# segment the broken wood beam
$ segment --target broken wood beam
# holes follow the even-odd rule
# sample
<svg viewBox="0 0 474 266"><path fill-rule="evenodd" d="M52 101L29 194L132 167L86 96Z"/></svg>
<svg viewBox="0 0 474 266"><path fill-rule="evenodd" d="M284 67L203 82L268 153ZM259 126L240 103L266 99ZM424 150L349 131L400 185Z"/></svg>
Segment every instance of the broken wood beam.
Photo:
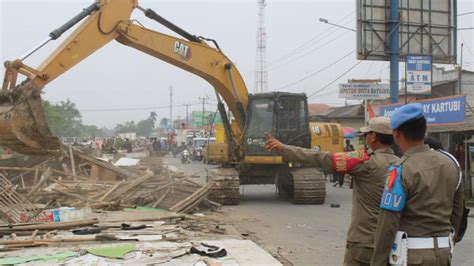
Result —
<svg viewBox="0 0 474 266"><path fill-rule="evenodd" d="M104 199L105 200L109 201L113 201L132 189L146 181L152 177L153 177L153 173L148 173L138 178L119 188L113 193Z"/></svg>
<svg viewBox="0 0 474 266"><path fill-rule="evenodd" d="M113 192L123 183L123 181L119 181L121 182L116 183L112 188L101 197L97 200L99 201L103 201Z"/></svg>
<svg viewBox="0 0 474 266"><path fill-rule="evenodd" d="M48 168L41 176L40 180L29 192L25 197L25 199L29 199L43 184L45 184L49 177L51 176L52 172L50 168Z"/></svg>
<svg viewBox="0 0 474 266"><path fill-rule="evenodd" d="M12 224L6 225L0 225L0 230L3 231L15 232L16 231L23 231L44 230L67 229L84 226L87 226L99 223L98 219L89 219L87 220L70 221L62 222L51 222L35 224L23 225L16 225Z"/></svg>
<svg viewBox="0 0 474 266"><path fill-rule="evenodd" d="M154 208L156 208L160 202L164 200L165 197L166 199L166 197L171 191L170 187L152 206Z"/></svg>
<svg viewBox="0 0 474 266"><path fill-rule="evenodd" d="M205 196L209 193L211 186L211 184L207 184L207 185L202 187L199 189L194 193L189 196L176 204L170 208L170 211L177 212L183 211L184 210L189 209L190 206L194 207L195 206L201 201L202 201Z"/></svg>

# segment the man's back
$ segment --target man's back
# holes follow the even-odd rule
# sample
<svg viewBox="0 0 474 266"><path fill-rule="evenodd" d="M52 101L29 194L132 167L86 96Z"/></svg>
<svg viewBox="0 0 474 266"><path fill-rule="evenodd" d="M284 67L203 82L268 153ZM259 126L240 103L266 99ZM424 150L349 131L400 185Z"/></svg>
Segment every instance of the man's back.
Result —
<svg viewBox="0 0 474 266"><path fill-rule="evenodd" d="M403 210L400 225L400 231L405 231L411 237L434 236L445 236L449 234L451 228L450 219L453 209L453 201L458 181L458 172L454 163L446 156L425 146L421 146L410 149L400 160L402 167L402 177L404 185L406 189L407 202Z"/></svg>
<svg viewBox="0 0 474 266"><path fill-rule="evenodd" d="M377 150L370 155L370 159L355 167L350 173L353 179L353 192L352 201L353 205L351 214L352 218L347 237L347 241L357 243L365 244L369 247L373 247L374 235L376 228L380 202L385 181L385 175L389 166L398 160L391 149L386 148Z"/></svg>

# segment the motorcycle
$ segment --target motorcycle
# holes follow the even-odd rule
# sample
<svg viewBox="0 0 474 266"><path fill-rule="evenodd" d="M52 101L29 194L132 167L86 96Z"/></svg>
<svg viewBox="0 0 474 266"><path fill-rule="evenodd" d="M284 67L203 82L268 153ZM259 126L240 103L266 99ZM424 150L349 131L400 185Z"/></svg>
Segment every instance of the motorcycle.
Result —
<svg viewBox="0 0 474 266"><path fill-rule="evenodd" d="M203 159L203 153L202 149L195 149L193 152L193 160L196 161L196 160L198 161L202 161Z"/></svg>
<svg viewBox="0 0 474 266"><path fill-rule="evenodd" d="M177 158L176 157L179 152L179 148L177 147L172 147L171 150L171 152L173 156L173 158Z"/></svg>
<svg viewBox="0 0 474 266"><path fill-rule="evenodd" d="M188 150L184 150L181 155L181 160L182 164L187 164L191 162L190 159L190 154Z"/></svg>

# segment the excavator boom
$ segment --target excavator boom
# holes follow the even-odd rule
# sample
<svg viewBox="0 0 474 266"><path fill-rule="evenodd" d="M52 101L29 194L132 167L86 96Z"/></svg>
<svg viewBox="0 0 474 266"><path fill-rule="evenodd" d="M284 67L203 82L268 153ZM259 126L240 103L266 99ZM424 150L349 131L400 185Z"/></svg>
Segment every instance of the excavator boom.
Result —
<svg viewBox="0 0 474 266"><path fill-rule="evenodd" d="M46 85L113 40L134 48L201 77L210 83L215 89L219 101L224 100L240 126L229 133L235 143L239 143L245 121L245 115L248 99L248 93L242 77L231 61L223 54L215 41L211 40L215 47L208 45L205 38L190 34L162 17L152 10L139 7L137 0L100 0L91 5L61 27L50 33L49 39L37 48L41 47L51 40L56 40L59 36L79 22L84 20L39 67L33 68L26 65L22 61L32 53L20 59L5 62L6 70L0 98L0 145L24 154L43 154L53 152L60 147L60 141L51 134L45 119L40 92ZM158 22L179 34L186 39L175 37L145 28L129 18L134 8L144 12L147 17ZM17 84L18 74L28 77L24 82ZM229 125L227 130L231 130Z"/></svg>

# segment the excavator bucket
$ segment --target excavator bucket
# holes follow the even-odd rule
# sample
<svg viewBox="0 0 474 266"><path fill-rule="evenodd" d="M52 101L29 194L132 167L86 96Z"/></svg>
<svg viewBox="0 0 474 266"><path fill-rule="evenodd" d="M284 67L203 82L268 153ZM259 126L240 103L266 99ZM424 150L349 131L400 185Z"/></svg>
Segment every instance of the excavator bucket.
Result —
<svg viewBox="0 0 474 266"><path fill-rule="evenodd" d="M53 136L50 131L45 118L41 97L39 95L25 94L15 100L3 99L0 103L0 145L4 148L9 148L17 152L28 155L44 155L54 153L58 151L60 147L60 142L58 138Z"/></svg>

